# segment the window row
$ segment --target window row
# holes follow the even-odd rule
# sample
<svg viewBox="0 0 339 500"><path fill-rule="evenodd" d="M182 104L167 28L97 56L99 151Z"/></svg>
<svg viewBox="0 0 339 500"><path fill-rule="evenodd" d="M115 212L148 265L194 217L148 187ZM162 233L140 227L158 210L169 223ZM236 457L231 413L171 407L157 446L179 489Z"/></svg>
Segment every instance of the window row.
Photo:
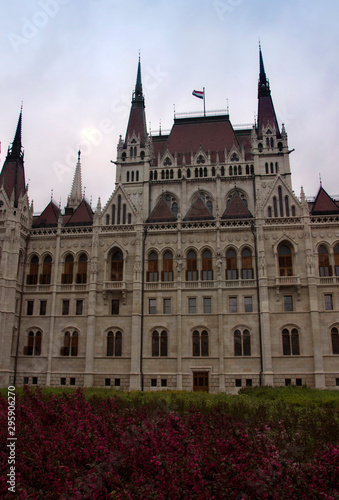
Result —
<svg viewBox="0 0 339 500"><path fill-rule="evenodd" d="M71 301L68 299L62 299L62 315L68 315L72 313L76 315L83 315L83 305L84 301L82 299L78 299L74 301L74 311L71 307ZM47 300L39 300L39 315L44 316L47 314ZM27 306L26 315L31 316L35 314L34 306L35 304L35 300L27 300Z"/></svg>
<svg viewBox="0 0 339 500"><path fill-rule="evenodd" d="M333 267L332 262L334 265L334 275L339 277L339 244L336 244L333 249L333 255L329 253L329 248L323 244L318 247L318 268L320 277L333 276ZM279 276L294 276L294 266L291 246L287 243L283 243L278 248L278 254Z"/></svg>
<svg viewBox="0 0 339 500"><path fill-rule="evenodd" d="M290 206L290 202L288 194L283 197L281 185L278 188L278 197L273 195L273 209L270 205L267 210L268 210L267 214L269 218L275 217L291 217L289 216L296 217L296 209L295 205Z"/></svg>
<svg viewBox="0 0 339 500"><path fill-rule="evenodd" d="M284 328L282 331L282 354L285 356L296 356L300 355L299 330L294 327L290 328ZM233 332L234 348L234 356L251 356L251 332L246 328L238 328ZM152 357L168 357L168 340L169 336L167 331L155 329L152 333L151 340L151 345ZM192 335L192 355L205 357L209 356L209 334L207 330L195 329ZM120 330L110 330L106 335L106 356L111 357L122 357L123 335ZM67 331L64 333L63 344L60 350L60 356L78 356L79 333L76 331ZM23 354L29 356L41 356L42 332L38 330L29 332L27 338L27 344L24 348ZM331 327L331 340L332 354L339 355L339 332L338 327Z"/></svg>
<svg viewBox="0 0 339 500"><path fill-rule="evenodd" d="M148 304L148 313L152 315L153 314L172 314L172 305L171 298L155 299L157 298L150 298ZM200 312L200 311L204 314L212 314L212 297L202 297L202 309L200 309L200 305L198 301L197 297L189 297L187 305L187 312L190 314L195 314ZM229 297L229 313L246 312L253 312L253 301L251 296L245 296L243 302L243 306L242 310L239 306L238 297ZM162 299L162 306L161 311L157 305Z"/></svg>
<svg viewBox="0 0 339 500"><path fill-rule="evenodd" d="M209 169L210 168L206 167L186 167L186 174L187 178L205 178L210 176L215 178L217 174L217 168L213 166ZM150 180L166 180L175 178L174 172L178 173L177 174L176 178L181 180L183 173L183 169L179 168L176 170L171 169L153 170L150 171ZM240 165L230 165L228 168L228 176L254 175L254 166L248 164L244 166ZM225 177L226 173L226 169L223 165L220 168L220 173L221 177ZM202 156L199 162L199 158L197 163L205 163Z"/></svg>
<svg viewBox="0 0 339 500"><path fill-rule="evenodd" d="M74 262L74 258L72 254L67 254L64 263L64 271L61 276L61 282L64 284L70 284L74 282L79 284L87 282L87 271L88 259L86 253L81 253L76 263ZM50 255L46 255L41 264L37 255L33 255L30 260L29 265L29 272L27 276L27 285L34 285L38 283L43 284L51 284L52 266L52 258ZM76 268L76 273L73 272Z"/></svg>

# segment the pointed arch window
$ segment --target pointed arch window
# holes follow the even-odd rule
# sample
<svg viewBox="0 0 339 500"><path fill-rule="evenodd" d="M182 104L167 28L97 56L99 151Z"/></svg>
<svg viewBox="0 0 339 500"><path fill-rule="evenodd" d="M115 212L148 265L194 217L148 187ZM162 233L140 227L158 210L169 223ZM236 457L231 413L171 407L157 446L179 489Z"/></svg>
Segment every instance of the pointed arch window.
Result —
<svg viewBox="0 0 339 500"><path fill-rule="evenodd" d="M335 275L338 276L339 276L339 244L336 244L334 248L334 257Z"/></svg>
<svg viewBox="0 0 339 500"><path fill-rule="evenodd" d="M119 251L115 251L112 255L111 266L111 281L123 281L123 257L122 252L118 250Z"/></svg>
<svg viewBox="0 0 339 500"><path fill-rule="evenodd" d="M66 331L64 335L64 344L62 348L61 349L61 355L64 356L77 356L78 354L78 332L74 331L72 334L68 331Z"/></svg>
<svg viewBox="0 0 339 500"><path fill-rule="evenodd" d="M331 330L331 334L332 352L334 354L339 354L339 334L338 329L337 327L333 327Z"/></svg>
<svg viewBox="0 0 339 500"><path fill-rule="evenodd" d="M234 249L229 249L226 254L226 280L234 280L238 279L237 258L237 257L236 253Z"/></svg>
<svg viewBox="0 0 339 500"><path fill-rule="evenodd" d="M38 280L39 263L39 259L37 255L33 255L30 261L30 264L29 273L27 276L27 284L32 285L33 285L37 284Z"/></svg>
<svg viewBox="0 0 339 500"><path fill-rule="evenodd" d="M253 274L252 254L250 250L251 249L246 248L242 251L241 256L241 262L242 266L241 273L241 278L244 279L253 279L254 273Z"/></svg>
<svg viewBox="0 0 339 500"><path fill-rule="evenodd" d="M208 333L205 329L201 332L199 332L198 330L194 330L192 338L193 356L201 357L199 356L205 357L209 356L209 346Z"/></svg>
<svg viewBox="0 0 339 500"><path fill-rule="evenodd" d="M330 266L329 255L327 247L325 245L321 245L318 250L319 275L322 277L331 276L332 276L332 267Z"/></svg>
<svg viewBox="0 0 339 500"><path fill-rule="evenodd" d="M273 207L274 217L278 217L278 212L277 199L275 195L273 198Z"/></svg>
<svg viewBox="0 0 339 500"><path fill-rule="evenodd" d="M282 190L281 186L279 186L278 189L279 205L280 217L284 217L283 203ZM273 162L272 165L272 170L273 168Z"/></svg>
<svg viewBox="0 0 339 500"><path fill-rule="evenodd" d="M290 215L289 202L289 198L286 194L285 199L285 209L286 217L289 217Z"/></svg>
<svg viewBox="0 0 339 500"><path fill-rule="evenodd" d="M251 354L251 342L250 333L248 329L245 329L242 331L238 329L234 331L234 356L250 356Z"/></svg>
<svg viewBox="0 0 339 500"><path fill-rule="evenodd" d="M186 264L186 280L189 281L196 281L198 280L197 261L197 255L195 251L194 250L190 250L187 255Z"/></svg>
<svg viewBox="0 0 339 500"><path fill-rule="evenodd" d="M107 334L106 353L107 356L114 356L118 357L122 356L122 335L121 331L114 332L110 330Z"/></svg>
<svg viewBox="0 0 339 500"><path fill-rule="evenodd" d="M162 277L162 281L173 281L173 257L172 252L168 251L166 251L163 257L163 266Z"/></svg>
<svg viewBox="0 0 339 500"><path fill-rule="evenodd" d="M299 340L299 333L297 329L293 328L290 330L286 328L282 331L283 354L284 355L300 355Z"/></svg>
<svg viewBox="0 0 339 500"><path fill-rule="evenodd" d="M166 331L164 330L163 330L160 335L159 332L155 330L152 334L152 357L166 357L168 354L168 336Z"/></svg>
<svg viewBox="0 0 339 500"><path fill-rule="evenodd" d="M146 279L147 282L157 282L159 274L158 273L158 254L154 251L153 251L149 254L148 261L148 269Z"/></svg>
<svg viewBox="0 0 339 500"><path fill-rule="evenodd" d="M64 272L62 275L62 284L72 284L73 282L73 277L74 259L72 255L68 254L65 259L64 266Z"/></svg>
<svg viewBox="0 0 339 500"><path fill-rule="evenodd" d="M283 244L279 246L278 251L279 276L293 276L292 254L291 251L290 247L284 244Z"/></svg>
<svg viewBox="0 0 339 500"><path fill-rule="evenodd" d="M40 331L35 332L31 330L28 334L27 342L27 346L24 347L24 355L36 356L40 356L41 352L41 347L42 335Z"/></svg>
<svg viewBox="0 0 339 500"><path fill-rule="evenodd" d="M209 250L205 250L202 254L202 264L201 279L205 281L206 280L213 280L212 258L212 254Z"/></svg>
<svg viewBox="0 0 339 500"><path fill-rule="evenodd" d="M88 263L87 259L87 255L84 253L82 253L79 258L78 263L77 283L79 284L83 284L87 282L87 263Z"/></svg>
<svg viewBox="0 0 339 500"><path fill-rule="evenodd" d="M49 284L51 283L52 263L52 258L50 255L46 255L43 261L42 272L40 276L40 284Z"/></svg>

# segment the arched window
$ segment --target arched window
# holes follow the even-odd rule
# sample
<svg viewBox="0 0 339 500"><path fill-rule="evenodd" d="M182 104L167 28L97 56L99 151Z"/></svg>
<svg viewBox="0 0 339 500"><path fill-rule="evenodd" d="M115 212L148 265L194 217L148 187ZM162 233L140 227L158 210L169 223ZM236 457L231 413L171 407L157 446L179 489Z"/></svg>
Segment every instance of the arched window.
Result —
<svg viewBox="0 0 339 500"><path fill-rule="evenodd" d="M193 352L193 356L202 356L206 357L209 356L209 350L208 333L205 329L201 332L197 331L196 329L193 333L192 342Z"/></svg>
<svg viewBox="0 0 339 500"><path fill-rule="evenodd" d="M286 217L289 217L290 216L289 203L289 199L287 195L285 197L285 207Z"/></svg>
<svg viewBox="0 0 339 500"><path fill-rule="evenodd" d="M170 251L166 251L163 257L163 266L162 277L162 281L173 281L173 256L171 252Z"/></svg>
<svg viewBox="0 0 339 500"><path fill-rule="evenodd" d="M211 175L214 177L216 174L216 170L214 166L213 166L211 170Z"/></svg>
<svg viewBox="0 0 339 500"><path fill-rule="evenodd" d="M293 328L290 330L286 328L282 330L283 355L300 355L299 340L299 334L297 329Z"/></svg>
<svg viewBox="0 0 339 500"><path fill-rule="evenodd" d="M122 211L122 224L126 224L126 204L123 204Z"/></svg>
<svg viewBox="0 0 339 500"><path fill-rule="evenodd" d="M243 329L245 330L241 331L238 328L234 333L234 356L250 356L251 354L251 344L250 333L248 329Z"/></svg>
<svg viewBox="0 0 339 500"><path fill-rule="evenodd" d="M284 217L283 203L282 190L281 186L279 186L278 189L279 205L280 217ZM273 162L272 165L272 170L273 168Z"/></svg>
<svg viewBox="0 0 339 500"><path fill-rule="evenodd" d="M116 206L114 203L112 206L112 225L116 224L115 223L115 220Z"/></svg>
<svg viewBox="0 0 339 500"><path fill-rule="evenodd" d="M250 172L249 165L246 165L246 175L249 175Z"/></svg>
<svg viewBox="0 0 339 500"><path fill-rule="evenodd" d="M181 169L178 169L177 175L179 180L180 178L181 180L182 174Z"/></svg>
<svg viewBox="0 0 339 500"><path fill-rule="evenodd" d="M132 216L131 213L128 213L128 218L127 216L128 224L131 224L132 220Z"/></svg>
<svg viewBox="0 0 339 500"><path fill-rule="evenodd" d="M186 264L186 280L189 281L196 281L198 280L197 261L197 256L195 251L191 250L190 250L187 255Z"/></svg>
<svg viewBox="0 0 339 500"><path fill-rule="evenodd" d="M50 255L46 255L43 261L42 272L40 276L40 284L49 284L51 283L52 263L52 259Z"/></svg>
<svg viewBox="0 0 339 500"><path fill-rule="evenodd" d="M74 260L72 255L68 254L65 259L64 266L64 272L62 275L62 284L69 284L73 283L73 274Z"/></svg>
<svg viewBox="0 0 339 500"><path fill-rule="evenodd" d="M84 253L82 253L79 258L78 263L77 283L79 284L83 283L83 284L87 282L87 255Z"/></svg>
<svg viewBox="0 0 339 500"><path fill-rule="evenodd" d="M272 218L272 208L270 205L268 208L268 217L271 218Z"/></svg>
<svg viewBox="0 0 339 500"><path fill-rule="evenodd" d="M238 279L237 258L235 250L231 249L229 249L226 254L226 280L233 280Z"/></svg>
<svg viewBox="0 0 339 500"><path fill-rule="evenodd" d="M64 356L77 356L78 354L78 334L75 330L71 336L70 331L66 331L64 335L64 345L61 349L61 355Z"/></svg>
<svg viewBox="0 0 339 500"><path fill-rule="evenodd" d="M273 200L273 205L274 217L278 217L277 199L274 195Z"/></svg>
<svg viewBox="0 0 339 500"><path fill-rule="evenodd" d="M109 225L109 214L106 214L106 225Z"/></svg>
<svg viewBox="0 0 339 500"><path fill-rule="evenodd" d="M265 173L268 174L269 172L269 167L267 161L265 164Z"/></svg>
<svg viewBox="0 0 339 500"><path fill-rule="evenodd" d="M117 215L117 222L118 226L120 224L121 216L121 195L119 195L118 198ZM113 220L112 223L113 224L114 224Z"/></svg>
<svg viewBox="0 0 339 500"><path fill-rule="evenodd" d="M224 177L225 175L225 167L223 166L221 166L220 173L221 171L221 176Z"/></svg>
<svg viewBox="0 0 339 500"><path fill-rule="evenodd" d="M191 172L190 168L187 168L187 178L190 178L191 176Z"/></svg>
<svg viewBox="0 0 339 500"><path fill-rule="evenodd" d="M28 273L27 278L27 284L32 285L37 284L38 282L39 261L39 259L37 255L33 255L30 261L29 275Z"/></svg>
<svg viewBox="0 0 339 500"><path fill-rule="evenodd" d="M153 251L149 254L148 261L148 269L146 277L146 281L149 282L157 282L158 280L158 254L154 251Z"/></svg>
<svg viewBox="0 0 339 500"><path fill-rule="evenodd" d="M134 171L132 171L131 174L131 181L134 182Z"/></svg>
<svg viewBox="0 0 339 500"><path fill-rule="evenodd" d="M31 331L30 331L28 335L27 342L27 346L24 347L24 355L31 355L40 356L41 352L41 345L42 335L40 331L35 332Z"/></svg>
<svg viewBox="0 0 339 500"><path fill-rule="evenodd" d="M199 170L196 166L195 171L195 177L197 178L199 175Z"/></svg>
<svg viewBox="0 0 339 500"><path fill-rule="evenodd" d="M204 280L213 280L212 258L212 254L209 250L205 250L202 254L202 264L201 279Z"/></svg>
<svg viewBox="0 0 339 500"><path fill-rule="evenodd" d="M333 327L331 330L331 335L332 349L332 353L335 354L339 354L339 334L338 329L337 327Z"/></svg>
<svg viewBox="0 0 339 500"><path fill-rule="evenodd" d="M166 331L162 331L160 335L158 331L153 331L152 336L152 356L155 357L161 356L162 357L166 357L168 352L168 336Z"/></svg>
<svg viewBox="0 0 339 500"><path fill-rule="evenodd" d="M115 251L112 255L111 266L111 281L123 281L123 257L122 252L118 250L119 251Z"/></svg>
<svg viewBox="0 0 339 500"><path fill-rule="evenodd" d="M335 275L338 276L339 276L339 244L336 244L334 248L334 257Z"/></svg>
<svg viewBox="0 0 339 500"><path fill-rule="evenodd" d="M293 276L292 257L291 250L287 245L283 244L279 246L278 251L279 276Z"/></svg>
<svg viewBox="0 0 339 500"><path fill-rule="evenodd" d="M328 251L326 247L327 246L321 245L318 250L319 275L322 277L331 276L332 276L332 268L330 264Z"/></svg>
<svg viewBox="0 0 339 500"><path fill-rule="evenodd" d="M130 178L130 173L131 172L127 171L126 178L127 182L129 182Z"/></svg>
<svg viewBox="0 0 339 500"><path fill-rule="evenodd" d="M122 356L122 332L118 331L114 333L113 331L109 331L107 334L107 338L106 355L109 356L114 356L118 357Z"/></svg>
<svg viewBox="0 0 339 500"><path fill-rule="evenodd" d="M246 248L242 251L241 256L241 261L242 265L241 274L242 279L253 279L252 255L252 254L250 250L251 249Z"/></svg>
<svg viewBox="0 0 339 500"><path fill-rule="evenodd" d="M139 172L137 169L136 174L136 181L139 181Z"/></svg>

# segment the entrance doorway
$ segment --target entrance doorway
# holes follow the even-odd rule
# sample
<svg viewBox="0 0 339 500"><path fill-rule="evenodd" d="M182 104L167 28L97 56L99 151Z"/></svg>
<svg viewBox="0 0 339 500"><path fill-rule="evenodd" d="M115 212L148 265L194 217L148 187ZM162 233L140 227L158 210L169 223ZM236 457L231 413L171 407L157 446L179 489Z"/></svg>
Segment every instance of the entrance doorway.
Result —
<svg viewBox="0 0 339 500"><path fill-rule="evenodd" d="M207 392L209 391L208 378L208 372L193 372L193 390L194 392L199 391Z"/></svg>

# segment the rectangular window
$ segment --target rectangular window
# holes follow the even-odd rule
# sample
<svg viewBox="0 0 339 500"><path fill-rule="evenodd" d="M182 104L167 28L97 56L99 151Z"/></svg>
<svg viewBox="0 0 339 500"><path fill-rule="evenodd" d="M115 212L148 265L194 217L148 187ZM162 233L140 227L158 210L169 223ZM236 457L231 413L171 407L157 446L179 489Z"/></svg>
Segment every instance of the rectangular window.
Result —
<svg viewBox="0 0 339 500"><path fill-rule="evenodd" d="M336 384L334 385L339 386L339 378L334 379L336 380Z"/></svg>
<svg viewBox="0 0 339 500"><path fill-rule="evenodd" d="M196 312L196 298L190 298L188 299L189 303L189 313L191 314L195 314Z"/></svg>
<svg viewBox="0 0 339 500"><path fill-rule="evenodd" d="M29 383L29 377L25 376L23 378L23 384L26 385Z"/></svg>
<svg viewBox="0 0 339 500"><path fill-rule="evenodd" d="M157 379L151 379L151 387L156 387L157 385Z"/></svg>
<svg viewBox="0 0 339 500"><path fill-rule="evenodd" d="M302 386L302 379L300 378L296 378L296 386Z"/></svg>
<svg viewBox="0 0 339 500"><path fill-rule="evenodd" d="M237 297L230 297L229 300L229 312L232 313L236 313L237 311Z"/></svg>
<svg viewBox="0 0 339 500"><path fill-rule="evenodd" d="M76 379L73 377L71 377L70 380L70 385L75 385L75 383Z"/></svg>
<svg viewBox="0 0 339 500"><path fill-rule="evenodd" d="M242 380L240 379L235 379L235 386L237 387L241 387L242 385Z"/></svg>
<svg viewBox="0 0 339 500"><path fill-rule="evenodd" d="M285 379L285 386L290 386L291 384L291 379L287 378L289 379Z"/></svg>
<svg viewBox="0 0 339 500"><path fill-rule="evenodd" d="M167 379L161 379L161 387L167 387Z"/></svg>
<svg viewBox="0 0 339 500"><path fill-rule="evenodd" d="M40 300L40 315L46 315L47 303L47 301L45 300Z"/></svg>
<svg viewBox="0 0 339 500"><path fill-rule="evenodd" d="M27 303L27 315L33 315L33 313L34 301L32 300L28 300Z"/></svg>
<svg viewBox="0 0 339 500"><path fill-rule="evenodd" d="M171 314L171 299L164 299L163 302L163 314Z"/></svg>
<svg viewBox="0 0 339 500"><path fill-rule="evenodd" d="M284 311L293 311L293 297L291 295L288 295L284 296Z"/></svg>
<svg viewBox="0 0 339 500"><path fill-rule="evenodd" d="M120 378L115 378L114 383L115 386L118 387L120 386Z"/></svg>
<svg viewBox="0 0 339 500"><path fill-rule="evenodd" d="M156 314L156 299L149 299L149 314Z"/></svg>
<svg viewBox="0 0 339 500"><path fill-rule="evenodd" d="M111 314L114 315L119 315L119 300L115 299L112 300L111 309Z"/></svg>
<svg viewBox="0 0 339 500"><path fill-rule="evenodd" d="M60 381L60 385L65 386L66 384L66 377L61 377Z"/></svg>
<svg viewBox="0 0 339 500"><path fill-rule="evenodd" d="M252 379L246 379L246 386L248 387L252 387Z"/></svg>
<svg viewBox="0 0 339 500"><path fill-rule="evenodd" d="M244 297L244 308L245 312L253 312L253 310L252 297Z"/></svg>
<svg viewBox="0 0 339 500"><path fill-rule="evenodd" d="M83 313L83 300L76 300L76 315L82 315Z"/></svg>
<svg viewBox="0 0 339 500"><path fill-rule="evenodd" d="M37 385L38 383L38 377L32 377L32 383L33 385Z"/></svg>
<svg viewBox="0 0 339 500"><path fill-rule="evenodd" d="M105 378L105 386L110 386L111 385L111 381L110 378Z"/></svg>
<svg viewBox="0 0 339 500"><path fill-rule="evenodd" d="M324 295L325 303L325 310L333 310L333 301L332 294L326 294Z"/></svg>
<svg viewBox="0 0 339 500"><path fill-rule="evenodd" d="M63 300L62 303L62 315L68 315L69 313L69 302L71 301L67 300Z"/></svg>
<svg viewBox="0 0 339 500"><path fill-rule="evenodd" d="M211 298L209 297L204 297L203 300L203 308L204 314L210 314L211 312Z"/></svg>

